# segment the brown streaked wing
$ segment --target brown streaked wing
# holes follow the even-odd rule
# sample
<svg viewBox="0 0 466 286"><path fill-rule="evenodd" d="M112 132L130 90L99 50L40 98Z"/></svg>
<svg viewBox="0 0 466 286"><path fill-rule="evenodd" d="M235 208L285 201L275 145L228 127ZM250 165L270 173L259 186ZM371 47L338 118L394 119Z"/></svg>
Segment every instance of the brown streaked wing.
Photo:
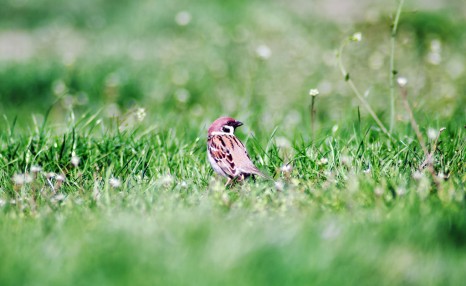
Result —
<svg viewBox="0 0 466 286"><path fill-rule="evenodd" d="M225 140L230 148L233 161L236 163L238 171L241 173L261 175L262 177L262 174L255 166L251 160L244 145L236 136L232 135L227 135Z"/></svg>
<svg viewBox="0 0 466 286"><path fill-rule="evenodd" d="M225 174L231 178L235 177L237 174L236 166L234 162L233 157L225 141L225 136L221 135L215 135L210 137L209 151L212 157Z"/></svg>

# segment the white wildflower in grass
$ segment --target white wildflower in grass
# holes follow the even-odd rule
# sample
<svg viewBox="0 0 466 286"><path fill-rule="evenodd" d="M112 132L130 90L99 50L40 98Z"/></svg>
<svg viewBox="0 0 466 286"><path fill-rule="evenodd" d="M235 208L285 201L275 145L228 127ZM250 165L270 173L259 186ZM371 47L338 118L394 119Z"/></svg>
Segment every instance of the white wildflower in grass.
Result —
<svg viewBox="0 0 466 286"><path fill-rule="evenodd" d="M52 197L51 201L53 202L51 203L55 203L63 201L66 197L65 195L60 193L61 194L58 194Z"/></svg>
<svg viewBox="0 0 466 286"><path fill-rule="evenodd" d="M65 182L66 178L64 174L55 174L54 179L55 177L56 182L54 186L53 187L54 192L58 190L62 185Z"/></svg>
<svg viewBox="0 0 466 286"><path fill-rule="evenodd" d="M271 49L268 46L264 45L260 45L256 48L256 52L257 56L263 59L267 59L271 57L272 53Z"/></svg>
<svg viewBox="0 0 466 286"><path fill-rule="evenodd" d="M180 184L181 188L187 188L188 187L188 183L186 181L182 181Z"/></svg>
<svg viewBox="0 0 466 286"><path fill-rule="evenodd" d="M398 77L397 80L398 85L401 87L407 86L406 85L408 81L405 77Z"/></svg>
<svg viewBox="0 0 466 286"><path fill-rule="evenodd" d="M436 130L432 128L428 128L427 135L430 140L434 140L436 139L438 134L437 130Z"/></svg>
<svg viewBox="0 0 466 286"><path fill-rule="evenodd" d="M350 37L351 41L358 42L360 42L362 39L362 33L358 32L355 33Z"/></svg>
<svg viewBox="0 0 466 286"><path fill-rule="evenodd" d="M416 190L418 194L421 199L425 199L429 196L430 190L430 180L426 177L422 177L424 178L420 179Z"/></svg>
<svg viewBox="0 0 466 286"><path fill-rule="evenodd" d="M60 182L64 182L66 179L65 175L61 174L57 174L59 175L56 175L55 179Z"/></svg>
<svg viewBox="0 0 466 286"><path fill-rule="evenodd" d="M96 201L98 201L100 199L101 195L101 193L100 193L98 188L94 188L92 195L93 199Z"/></svg>
<svg viewBox="0 0 466 286"><path fill-rule="evenodd" d="M445 180L449 178L449 175L446 174L442 172L439 172L438 174L438 178Z"/></svg>
<svg viewBox="0 0 466 286"><path fill-rule="evenodd" d="M396 189L396 193L398 196L402 196L406 194L407 192L405 188L403 187L399 187L397 188Z"/></svg>
<svg viewBox="0 0 466 286"><path fill-rule="evenodd" d="M179 11L175 16L175 22L180 26L185 26L189 24L191 22L192 18L191 14L187 11Z"/></svg>
<svg viewBox="0 0 466 286"><path fill-rule="evenodd" d="M415 180L419 180L423 178L424 177L423 173L422 173L419 171L415 171L412 175L412 176Z"/></svg>
<svg viewBox="0 0 466 286"><path fill-rule="evenodd" d="M291 144L289 140L285 137L277 137L275 140L276 146L279 148L290 148L291 146Z"/></svg>
<svg viewBox="0 0 466 286"><path fill-rule="evenodd" d="M80 162L80 158L76 156L72 156L71 160L71 164L75 167L77 167L78 166Z"/></svg>
<svg viewBox="0 0 466 286"><path fill-rule="evenodd" d="M42 171L42 167L37 165L33 165L32 167L31 165L30 171L31 173L36 174Z"/></svg>
<svg viewBox="0 0 466 286"><path fill-rule="evenodd" d="M188 90L183 88L180 88L175 91L175 96L178 102L179 101L181 103L186 103L188 100L190 96L190 94Z"/></svg>
<svg viewBox="0 0 466 286"><path fill-rule="evenodd" d="M427 59L430 64L435 65L439 65L441 62L442 61L441 54L436 52L431 52L427 55Z"/></svg>
<svg viewBox="0 0 466 286"><path fill-rule="evenodd" d="M109 183L111 187L116 188L122 187L121 186L121 181L117 178L112 177L112 178L109 179Z"/></svg>
<svg viewBox="0 0 466 286"><path fill-rule="evenodd" d="M136 117L139 122L143 121L144 117L145 119L146 113L144 108L138 108L136 112Z"/></svg>
<svg viewBox="0 0 466 286"><path fill-rule="evenodd" d="M67 92L67 88L65 82L61 80L59 80L53 83L53 85L52 90L53 88L53 92L56 96L60 96L66 93Z"/></svg>
<svg viewBox="0 0 466 286"><path fill-rule="evenodd" d="M280 171L283 173L287 174L291 173L292 169L292 165L290 164L286 164L282 166L281 165Z"/></svg>
<svg viewBox="0 0 466 286"><path fill-rule="evenodd" d="M57 175L53 172L49 172L45 173L45 175L47 179L51 179L55 177Z"/></svg>
<svg viewBox="0 0 466 286"><path fill-rule="evenodd" d="M174 179L171 175L167 174L168 175L165 175L159 178L159 183L163 185L170 185L174 180Z"/></svg>
<svg viewBox="0 0 466 286"><path fill-rule="evenodd" d="M275 184L275 188L279 191L283 191L284 189L284 183L281 181L276 181Z"/></svg>
<svg viewBox="0 0 466 286"><path fill-rule="evenodd" d="M320 94L318 89L310 89L309 94L309 95L314 97Z"/></svg>
<svg viewBox="0 0 466 286"><path fill-rule="evenodd" d="M320 159L317 163L319 165L326 165L328 163L328 159L324 157Z"/></svg>
<svg viewBox="0 0 466 286"><path fill-rule="evenodd" d="M368 174L371 172L371 168L369 165L366 170L365 168L363 171L363 173Z"/></svg>
<svg viewBox="0 0 466 286"><path fill-rule="evenodd" d="M341 162L343 165L350 166L352 161L351 159L352 158L346 155L344 155L340 157Z"/></svg>
<svg viewBox="0 0 466 286"><path fill-rule="evenodd" d="M13 175L12 179L15 185L23 185L32 182L32 177L28 174L18 173Z"/></svg>
<svg viewBox="0 0 466 286"><path fill-rule="evenodd" d="M229 205L230 203L230 198L228 194L227 193L223 193L221 196L221 199L225 205Z"/></svg>
<svg viewBox="0 0 466 286"><path fill-rule="evenodd" d="M381 187L379 186L375 188L374 191L375 195L378 196L382 196L384 192L384 189Z"/></svg>
<svg viewBox="0 0 466 286"><path fill-rule="evenodd" d="M428 62L434 65L436 65L440 64L442 60L441 53L442 48L441 43L439 40L435 39L436 40L432 40L430 46L430 50L427 56L427 58Z"/></svg>

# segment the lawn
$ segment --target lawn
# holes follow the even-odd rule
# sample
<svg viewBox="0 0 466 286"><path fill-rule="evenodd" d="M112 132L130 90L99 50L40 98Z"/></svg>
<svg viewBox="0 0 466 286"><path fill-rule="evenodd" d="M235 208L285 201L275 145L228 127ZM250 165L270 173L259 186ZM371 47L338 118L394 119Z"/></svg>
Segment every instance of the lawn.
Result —
<svg viewBox="0 0 466 286"><path fill-rule="evenodd" d="M333 1L210 1L58 1L46 0L31 1L3 0L0 11L0 279L0 285L345 285L462 285L466 279L466 54L466 12L463 1ZM215 175L206 157L207 128L218 116L229 115L245 123L235 133L245 144L255 165L274 180L255 179L226 188L226 179Z"/></svg>

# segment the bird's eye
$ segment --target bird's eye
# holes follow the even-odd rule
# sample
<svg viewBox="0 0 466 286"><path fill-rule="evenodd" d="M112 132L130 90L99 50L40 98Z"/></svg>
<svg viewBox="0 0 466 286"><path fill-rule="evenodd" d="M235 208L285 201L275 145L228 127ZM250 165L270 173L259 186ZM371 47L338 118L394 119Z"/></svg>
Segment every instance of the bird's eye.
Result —
<svg viewBox="0 0 466 286"><path fill-rule="evenodd" d="M230 126L223 126L222 129L222 131L227 133L231 133L232 131Z"/></svg>

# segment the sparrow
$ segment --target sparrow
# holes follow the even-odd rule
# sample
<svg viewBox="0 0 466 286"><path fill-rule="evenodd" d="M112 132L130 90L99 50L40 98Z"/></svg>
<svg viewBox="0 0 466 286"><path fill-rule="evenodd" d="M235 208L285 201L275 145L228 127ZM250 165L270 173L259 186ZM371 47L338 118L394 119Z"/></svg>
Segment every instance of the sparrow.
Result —
<svg viewBox="0 0 466 286"><path fill-rule="evenodd" d="M228 117L220 117L214 121L208 130L207 145L207 153L209 161L214 171L220 175L228 178L227 186L233 183L235 180L242 181L250 176L256 175L267 178L253 163L250 158L244 145L234 134L236 128L243 125L243 123L232 118Z"/></svg>

